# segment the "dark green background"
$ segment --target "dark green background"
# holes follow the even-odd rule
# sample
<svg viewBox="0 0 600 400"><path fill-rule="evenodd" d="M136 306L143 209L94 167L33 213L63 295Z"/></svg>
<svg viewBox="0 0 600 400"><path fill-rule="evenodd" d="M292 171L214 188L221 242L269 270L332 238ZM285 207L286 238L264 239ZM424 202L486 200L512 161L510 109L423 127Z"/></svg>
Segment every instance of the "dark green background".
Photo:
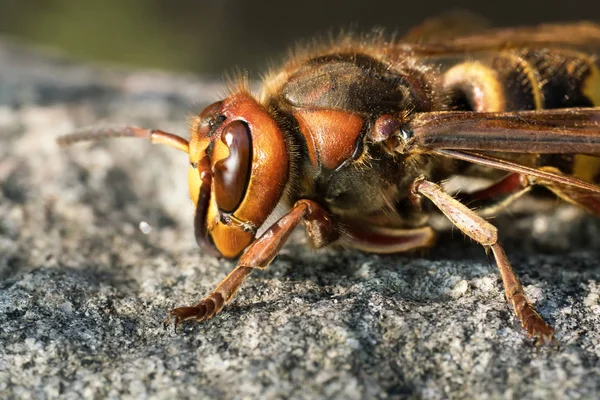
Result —
<svg viewBox="0 0 600 400"><path fill-rule="evenodd" d="M498 25L529 24L547 21L589 19L600 20L600 1L544 0L524 1L509 0L500 2L483 0L455 2L418 0L405 1L399 0L339 0L329 1L307 0L289 1L121 0L0 0L0 32L21 38L27 41L58 47L78 58L115 62L166 69L191 71L200 74L220 75L222 71L230 71L237 67L255 72L280 59L287 48L299 40L338 31L342 28L351 28L356 31L366 31L375 26L381 26L402 32L429 16L437 15L452 10L467 10L480 14Z"/></svg>

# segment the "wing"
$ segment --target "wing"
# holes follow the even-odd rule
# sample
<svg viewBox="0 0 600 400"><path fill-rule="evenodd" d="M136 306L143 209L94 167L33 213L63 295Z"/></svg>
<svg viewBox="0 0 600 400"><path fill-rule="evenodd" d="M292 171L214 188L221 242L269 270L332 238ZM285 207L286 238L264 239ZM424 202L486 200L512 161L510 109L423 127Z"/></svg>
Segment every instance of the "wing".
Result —
<svg viewBox="0 0 600 400"><path fill-rule="evenodd" d="M420 24L408 31L401 39L404 42L409 42L420 43L433 41L468 35L483 31L490 26L489 21L479 15L464 11L455 11L431 18L427 19Z"/></svg>
<svg viewBox="0 0 600 400"><path fill-rule="evenodd" d="M465 161L475 164L506 171L539 178L543 180L596 193L600 193L600 187L589 183L577 178L545 170L528 167L492 156L473 152L449 150L437 150L432 153L442 156Z"/></svg>
<svg viewBox="0 0 600 400"><path fill-rule="evenodd" d="M401 42L393 46L388 50L390 54L407 54L414 57L423 56L434 56L475 52L493 51L516 48L558 47L562 46L585 49L600 49L600 25L589 22L581 22L577 23L553 24L541 25L534 27L496 29L472 35L463 35L443 40L433 40L420 43ZM409 35L408 40L414 42L414 38Z"/></svg>
<svg viewBox="0 0 600 400"><path fill-rule="evenodd" d="M472 112L466 111L421 113L416 115L409 125L408 130L413 145L427 150L442 149L547 154L600 154L600 107L506 112Z"/></svg>
<svg viewBox="0 0 600 400"><path fill-rule="evenodd" d="M577 178L521 165L482 152L500 152L528 154L581 154L600 155L600 107L594 108L578 108L495 113L475 112L437 112L417 114L403 133L409 151L432 153L489 167L535 177L592 192L600 193L600 188Z"/></svg>

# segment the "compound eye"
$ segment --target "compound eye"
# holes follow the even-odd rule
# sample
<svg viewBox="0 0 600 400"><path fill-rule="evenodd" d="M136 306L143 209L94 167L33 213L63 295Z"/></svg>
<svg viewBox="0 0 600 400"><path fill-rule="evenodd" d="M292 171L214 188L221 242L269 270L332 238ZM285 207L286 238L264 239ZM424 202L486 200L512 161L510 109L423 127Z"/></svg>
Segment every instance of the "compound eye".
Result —
<svg viewBox="0 0 600 400"><path fill-rule="evenodd" d="M251 170L252 148L250 131L248 125L241 121L234 121L225 127L222 133L220 141L216 141L212 157L216 161L213 167L215 195L217 204L222 211L230 213L235 211L243 199L248 185Z"/></svg>

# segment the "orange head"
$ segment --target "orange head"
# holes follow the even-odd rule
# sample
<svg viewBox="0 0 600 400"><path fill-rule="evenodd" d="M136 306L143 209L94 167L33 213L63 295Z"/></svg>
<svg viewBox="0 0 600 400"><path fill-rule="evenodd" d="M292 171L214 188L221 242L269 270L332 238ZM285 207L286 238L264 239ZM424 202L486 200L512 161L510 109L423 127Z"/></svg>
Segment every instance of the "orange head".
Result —
<svg viewBox="0 0 600 400"><path fill-rule="evenodd" d="M274 120L255 99L245 93L238 93L209 106L195 119L191 129L189 148L190 167L188 177L190 195L196 207L195 218L195 234L199 245L206 249L216 249L223 257L236 258L254 239L257 229L262 225L281 199L288 178L289 168L289 158L283 134Z"/></svg>
<svg viewBox="0 0 600 400"><path fill-rule="evenodd" d="M158 130L153 130L134 127L106 128L90 128L58 138L59 144L66 145L79 141L111 137L136 137L149 139L154 143L166 144L189 154L190 166L188 177L190 195L195 207L195 231L196 239L201 248L213 254L231 258L237 257L253 240L257 230L272 212L282 197L289 174L289 158L283 133L274 120L256 100L244 91L232 95L222 101L210 105L193 120L189 142L179 136Z"/></svg>

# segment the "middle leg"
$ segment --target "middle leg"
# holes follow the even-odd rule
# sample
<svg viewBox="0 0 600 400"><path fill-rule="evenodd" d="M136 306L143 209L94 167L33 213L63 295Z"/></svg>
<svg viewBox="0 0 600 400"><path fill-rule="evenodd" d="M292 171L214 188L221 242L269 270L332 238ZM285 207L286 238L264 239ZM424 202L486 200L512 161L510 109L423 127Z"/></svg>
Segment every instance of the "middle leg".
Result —
<svg viewBox="0 0 600 400"><path fill-rule="evenodd" d="M542 343L549 344L553 339L554 331L537 312L526 297L524 290L501 246L498 242L497 229L476 213L445 192L440 186L423 178L419 178L412 184L412 194L418 202L420 194L433 202L452 223L468 236L482 245L488 250L491 250L494 257L502 279L507 300L512 306L523 327L529 335L535 338L537 345Z"/></svg>

